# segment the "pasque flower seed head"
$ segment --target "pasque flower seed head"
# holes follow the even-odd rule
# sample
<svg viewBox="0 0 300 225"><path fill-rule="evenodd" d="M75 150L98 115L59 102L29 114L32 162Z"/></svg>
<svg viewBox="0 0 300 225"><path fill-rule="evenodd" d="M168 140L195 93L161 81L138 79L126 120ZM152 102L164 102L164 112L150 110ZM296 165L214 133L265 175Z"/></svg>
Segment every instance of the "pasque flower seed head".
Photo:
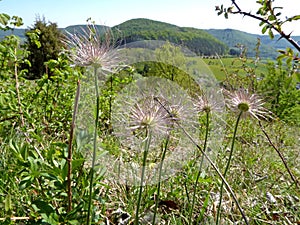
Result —
<svg viewBox="0 0 300 225"><path fill-rule="evenodd" d="M251 94L246 90L233 91L235 92L223 91L227 98L226 99L227 106L232 110L238 113L242 112L242 116L246 116L249 115L257 120L271 118L271 112L264 107L265 101L256 94Z"/></svg>
<svg viewBox="0 0 300 225"><path fill-rule="evenodd" d="M84 66L92 66L98 68L100 68L105 71L111 72L120 65L120 60L116 43L114 41L112 32L108 29L100 32L94 25L87 25L87 29L82 29L81 33L77 33L73 34L69 33L67 35L67 39L65 42L70 49L70 57L75 65Z"/></svg>

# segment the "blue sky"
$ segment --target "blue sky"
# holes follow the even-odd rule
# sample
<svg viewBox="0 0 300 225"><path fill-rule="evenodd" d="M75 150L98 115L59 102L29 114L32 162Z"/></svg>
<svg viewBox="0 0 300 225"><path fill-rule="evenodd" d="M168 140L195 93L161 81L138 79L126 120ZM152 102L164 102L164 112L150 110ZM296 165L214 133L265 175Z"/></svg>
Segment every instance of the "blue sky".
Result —
<svg viewBox="0 0 300 225"><path fill-rule="evenodd" d="M86 20L90 17L98 24L103 24L109 26L113 26L134 18L146 18L174 24L179 26L192 27L204 29L215 28L220 29L231 28L253 33L260 33L261 29L258 25L259 24L256 20L242 17L237 15L233 15L227 20L222 16L217 16L215 10L216 5L224 4L226 6L230 6L231 0L2 0L0 3L0 12L19 16L23 18L25 28L33 24L37 16L45 17L47 21L55 22L62 28L70 25L81 24L85 24ZM299 0L284 0L284 15L290 15L300 14L300 7ZM256 0L239 0L242 9L256 11ZM300 35L300 21L291 26L286 27L287 32L294 30L294 34ZM276 0L279 4L283 1Z"/></svg>

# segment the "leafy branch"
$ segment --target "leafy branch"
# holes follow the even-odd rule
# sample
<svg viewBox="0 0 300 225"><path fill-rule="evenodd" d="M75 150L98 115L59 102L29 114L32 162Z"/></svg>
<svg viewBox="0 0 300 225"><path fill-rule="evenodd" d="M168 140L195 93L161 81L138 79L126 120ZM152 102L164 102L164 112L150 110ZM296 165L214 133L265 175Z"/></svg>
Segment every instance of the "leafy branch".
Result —
<svg viewBox="0 0 300 225"><path fill-rule="evenodd" d="M238 14L250 17L260 21L260 26L262 26L262 34L267 32L272 40L274 36L273 30L277 32L281 36L279 40L283 38L285 39L300 52L300 46L291 36L292 33L286 34L282 29L282 25L285 23L295 21L300 19L300 15L296 15L282 20L280 17L282 13L277 11L283 8L281 7L275 7L271 4L275 1L273 0L258 0L255 2L261 5L256 14L242 10L236 1L237 0L232 0L232 6L225 9L223 5L219 6L216 6L215 10L218 11L218 15L224 14L225 18L228 19L228 14Z"/></svg>

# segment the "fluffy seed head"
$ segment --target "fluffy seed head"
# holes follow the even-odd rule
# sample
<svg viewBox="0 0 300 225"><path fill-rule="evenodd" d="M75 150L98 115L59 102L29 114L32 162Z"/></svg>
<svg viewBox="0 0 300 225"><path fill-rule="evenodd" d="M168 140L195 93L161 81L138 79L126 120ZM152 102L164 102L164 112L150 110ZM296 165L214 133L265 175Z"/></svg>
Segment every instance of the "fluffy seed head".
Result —
<svg viewBox="0 0 300 225"><path fill-rule="evenodd" d="M201 94L203 95L198 95L194 98L192 99L193 101L194 106L197 112L203 112L207 113L216 112L221 112L224 105L221 101L217 101L212 95Z"/></svg>
<svg viewBox="0 0 300 225"><path fill-rule="evenodd" d="M144 134L150 132L156 134L165 134L168 132L169 128L169 124L168 115L166 111L154 100L154 98L150 96L146 98L141 100L140 102L135 104L131 109L130 116L130 122L129 129L135 133L138 134Z"/></svg>
<svg viewBox="0 0 300 225"><path fill-rule="evenodd" d="M272 118L271 116L271 112L264 107L264 102L262 98L261 98L256 94L251 94L246 90L240 90L232 92L225 91L223 92L226 96L226 102L229 108L234 111L238 113L242 112L242 115L245 116L249 115L254 118L258 120L263 119Z"/></svg>
<svg viewBox="0 0 300 225"><path fill-rule="evenodd" d="M67 32L67 38L65 42L70 49L70 57L74 64L81 66L93 66L101 69L105 71L111 72L119 65L120 61L118 56L118 52L116 47L116 43L114 42L112 33L110 30L100 31L93 25L87 25L86 29L81 29L83 30L79 33L72 34Z"/></svg>

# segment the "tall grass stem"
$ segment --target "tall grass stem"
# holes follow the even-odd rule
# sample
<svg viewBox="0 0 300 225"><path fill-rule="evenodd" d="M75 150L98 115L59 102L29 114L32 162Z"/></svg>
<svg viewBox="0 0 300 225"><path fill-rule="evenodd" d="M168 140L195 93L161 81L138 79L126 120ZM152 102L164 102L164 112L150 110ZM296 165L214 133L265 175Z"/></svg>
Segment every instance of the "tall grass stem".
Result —
<svg viewBox="0 0 300 225"><path fill-rule="evenodd" d="M22 128L25 125L24 120L22 107L20 95L19 89L18 72L17 55L17 48L15 48L14 51L15 62L14 65L14 71L16 86L16 91L18 103L19 108L19 112L21 121Z"/></svg>
<svg viewBox="0 0 300 225"><path fill-rule="evenodd" d="M295 177L291 171L289 167L287 162L286 162L285 158L278 148L274 145L271 139L268 134L265 130L260 121L259 120L259 124L262 131L266 137L269 143L275 151L276 151L284 165L290 176L296 187L299 188L299 182Z"/></svg>

